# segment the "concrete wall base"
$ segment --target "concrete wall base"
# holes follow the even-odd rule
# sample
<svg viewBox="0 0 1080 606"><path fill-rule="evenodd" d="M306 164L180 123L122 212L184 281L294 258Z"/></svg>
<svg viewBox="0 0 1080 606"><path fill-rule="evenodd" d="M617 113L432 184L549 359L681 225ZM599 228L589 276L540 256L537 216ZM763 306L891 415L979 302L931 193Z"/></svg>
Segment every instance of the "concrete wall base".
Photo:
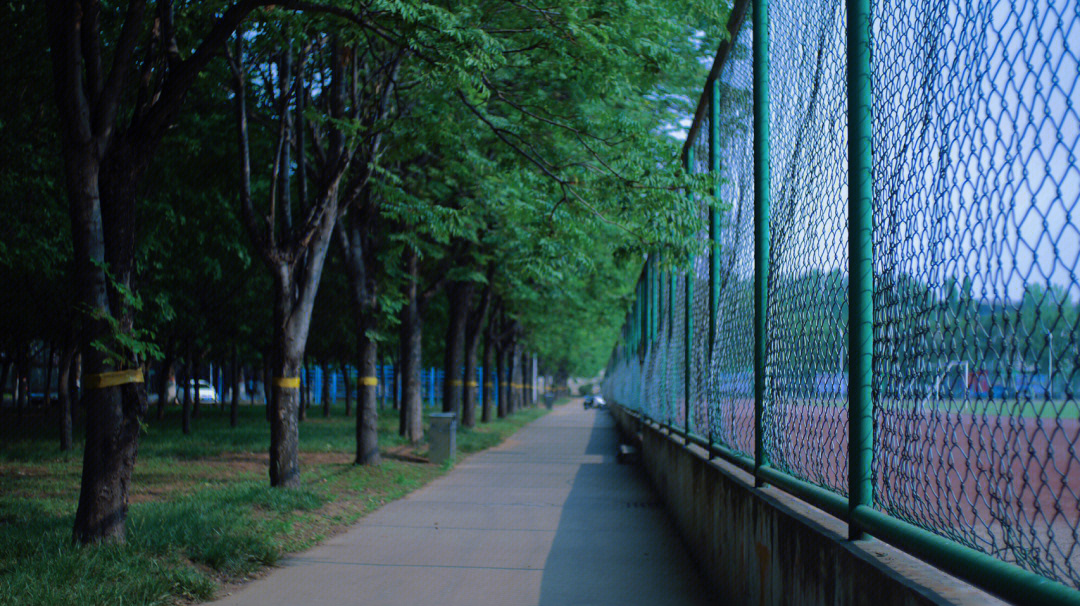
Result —
<svg viewBox="0 0 1080 606"><path fill-rule="evenodd" d="M709 460L706 450L692 445L614 404L610 408L624 439L640 447L643 465L720 603L764 605L836 605L907 606L937 604L1005 604L1000 600L877 540L848 541L847 524L777 489L754 487L753 477L738 468L718 459Z"/></svg>

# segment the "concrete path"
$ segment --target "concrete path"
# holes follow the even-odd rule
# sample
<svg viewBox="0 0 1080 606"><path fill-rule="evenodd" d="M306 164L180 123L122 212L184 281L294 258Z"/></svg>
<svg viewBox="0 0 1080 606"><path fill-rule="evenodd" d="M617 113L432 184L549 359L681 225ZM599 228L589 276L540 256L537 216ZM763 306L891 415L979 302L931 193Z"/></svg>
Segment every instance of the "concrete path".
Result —
<svg viewBox="0 0 1080 606"><path fill-rule="evenodd" d="M695 605L707 603L705 585L640 468L615 463L617 439L613 421L606 411L584 411L577 400L525 427L503 444L460 462L452 472L407 497L366 516L352 529L305 553L285 560L281 568L215 603L223 606L256 605L474 606Z"/></svg>

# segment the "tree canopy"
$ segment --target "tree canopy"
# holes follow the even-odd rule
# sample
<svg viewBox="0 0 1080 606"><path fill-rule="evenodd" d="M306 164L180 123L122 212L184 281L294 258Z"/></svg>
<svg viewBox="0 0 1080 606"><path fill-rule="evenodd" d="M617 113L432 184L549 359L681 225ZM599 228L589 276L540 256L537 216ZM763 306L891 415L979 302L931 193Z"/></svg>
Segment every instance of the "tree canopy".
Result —
<svg viewBox="0 0 1080 606"><path fill-rule="evenodd" d="M0 268L8 288L0 346L9 353L29 342L79 343L86 377L151 368L164 381L176 363L226 362L273 380L271 443L286 444L296 431L293 378L308 356L326 364L366 364L369 357L473 365L479 338L506 355L535 354L544 373L565 377L599 373L630 301L629 292L647 251L658 251L676 265L692 258L699 222L685 191L709 192L708 177L686 175L676 161L680 123L691 111L729 7L695 2L549 2L332 0L156 2L6 2L5 24L21 60L6 63L2 74L16 101L0 110L5 171ZM91 420L76 536L88 541L123 532L97 514L122 505L88 500L130 475L146 390L124 386L87 390L84 404ZM296 467L273 448L287 463L270 476L286 482ZM418 351L403 352L422 330Z"/></svg>

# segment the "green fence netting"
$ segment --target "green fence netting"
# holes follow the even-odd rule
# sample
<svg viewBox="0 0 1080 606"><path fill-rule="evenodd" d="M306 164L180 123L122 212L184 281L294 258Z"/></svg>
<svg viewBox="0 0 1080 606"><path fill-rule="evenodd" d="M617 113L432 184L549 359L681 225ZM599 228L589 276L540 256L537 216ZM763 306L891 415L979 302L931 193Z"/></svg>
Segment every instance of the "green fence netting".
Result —
<svg viewBox="0 0 1080 606"><path fill-rule="evenodd" d="M743 27L732 42L732 49L716 86L717 128L713 131L720 174L717 196L726 209L718 216L717 246L713 250L719 258L717 309L709 378L713 436L717 442L737 452L751 456L754 449L754 385L753 332L754 226L753 222L754 194L751 27Z"/></svg>
<svg viewBox="0 0 1080 606"><path fill-rule="evenodd" d="M846 93L844 59L844 3L838 0L788 0L770 5L770 54L772 193L771 249L767 319L767 387L769 396L765 410L765 447L772 465L800 478L845 494L847 469L845 396L847 292L846 164Z"/></svg>
<svg viewBox="0 0 1080 606"><path fill-rule="evenodd" d="M1080 588L1080 371L1080 61L1080 17L1076 0L1019 0L1008 3L914 0L873 0L870 4L873 188L873 406L872 509L1071 588ZM738 1L732 14L748 16L718 56L719 73L707 82L702 103L716 105L698 114L688 146L694 172L718 171L715 243L704 230L702 252L686 272L668 273L650 257L641 304L650 319L641 340L616 346L605 378L607 397L677 431L687 431L740 456L755 457L755 413L763 417L763 455L772 469L843 496L849 495L848 460L848 68L846 3L839 0L778 0L769 3L769 100L767 153L771 174L763 365L754 368L754 76L752 28L746 2ZM764 397L755 402L755 372L764 377ZM700 204L704 225L709 225L708 207Z"/></svg>
<svg viewBox="0 0 1080 606"><path fill-rule="evenodd" d="M1049 577L1080 587L1080 552L1077 532L1080 461L1074 448L1080 433L1077 421L1078 294L1080 170L1077 165L1080 29L1076 2L943 3L882 1L874 13L875 101L874 111L875 255L875 475L877 508Z"/></svg>

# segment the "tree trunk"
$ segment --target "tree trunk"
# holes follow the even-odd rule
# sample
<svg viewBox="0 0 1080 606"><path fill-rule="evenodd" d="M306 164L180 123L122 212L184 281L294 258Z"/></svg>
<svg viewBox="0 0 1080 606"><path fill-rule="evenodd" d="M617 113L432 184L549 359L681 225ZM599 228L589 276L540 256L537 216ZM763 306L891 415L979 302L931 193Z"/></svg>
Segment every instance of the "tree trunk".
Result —
<svg viewBox="0 0 1080 606"><path fill-rule="evenodd" d="M305 361L302 367L304 392L302 405L303 411L300 419L306 419L311 409L313 403L314 389L313 385L314 381L315 373L309 362L304 358Z"/></svg>
<svg viewBox="0 0 1080 606"><path fill-rule="evenodd" d="M537 400L537 387L536 372L537 364L535 354L528 357L529 362L528 369L527 391L529 398L528 404L531 406L536 404Z"/></svg>
<svg viewBox="0 0 1080 606"><path fill-rule="evenodd" d="M215 392L217 396L219 411L224 411L225 403L224 397L225 393L224 386L225 388L224 371L224 364L219 364L217 367L216 378L216 382L213 386L215 387Z"/></svg>
<svg viewBox="0 0 1080 606"><path fill-rule="evenodd" d="M377 358L376 365L377 370L376 374L379 381L379 386L377 392L377 405L380 410L385 409L387 391L389 387L388 382L386 379L386 366L385 361L380 365Z"/></svg>
<svg viewBox="0 0 1080 606"><path fill-rule="evenodd" d="M337 204L335 199L328 203L327 216L313 237L305 259L300 263L303 275L298 275L300 268L289 264L281 264L274 267L274 292L273 383L271 406L270 481L274 487L290 487L299 485L299 398L298 381L309 331L312 311L336 215Z"/></svg>
<svg viewBox="0 0 1080 606"><path fill-rule="evenodd" d="M43 407L47 410L51 407L52 379L52 374L54 363L55 349L55 345L50 344L47 350L43 395Z"/></svg>
<svg viewBox="0 0 1080 606"><path fill-rule="evenodd" d="M288 352L277 344L272 365L274 375L271 405L270 481L272 486L281 487L295 486L299 484L298 433L300 398L300 390L293 386L300 377L301 365L301 356L296 351ZM275 342L279 344L284 340L276 337Z"/></svg>
<svg viewBox="0 0 1080 606"><path fill-rule="evenodd" d="M22 418L25 410L28 405L28 377L30 368L29 345L25 343L19 345L16 356L16 393L15 397L16 407L16 417L17 423L21 425Z"/></svg>
<svg viewBox="0 0 1080 606"><path fill-rule="evenodd" d="M76 350L75 339L71 338L62 351L58 373L58 396L60 407L60 447L63 452L72 449L72 425L71 384L74 378L73 369Z"/></svg>
<svg viewBox="0 0 1080 606"><path fill-rule="evenodd" d="M137 440L139 429L139 419L145 411L146 402L144 385L140 383L127 383L116 387L96 389L84 384L81 401L86 413L86 437L80 494L73 532L74 539L82 544L100 541L124 541L128 488L137 453ZM89 375L109 369L103 357L84 349L85 363ZM90 348L90 344L84 340L84 347Z"/></svg>
<svg viewBox="0 0 1080 606"><path fill-rule="evenodd" d="M359 346L359 363L357 388L358 398L356 430L357 449L356 464L365 465L377 465L381 462L378 447L378 412L376 375L377 355L377 342L370 338L367 333L366 321L362 321L358 334Z"/></svg>
<svg viewBox="0 0 1080 606"><path fill-rule="evenodd" d="M18 368L13 360L10 365L14 372L11 378L11 384L10 393L12 405L16 405L18 400Z"/></svg>
<svg viewBox="0 0 1080 606"><path fill-rule="evenodd" d="M230 377L232 385L231 389L230 412L230 427L236 428L239 423L239 407L240 391L241 387L244 383L243 378L243 373L239 363L238 347L234 344L232 351L231 373Z"/></svg>
<svg viewBox="0 0 1080 606"><path fill-rule="evenodd" d="M306 340L306 325L302 335L298 334L298 327L289 321L294 305L294 287L292 273L289 268L279 268L274 277L274 291L275 295L273 318L274 325L272 373L270 464L269 473L271 485L277 487L288 487L299 485L298 439L301 387L300 383L303 355L302 345Z"/></svg>
<svg viewBox="0 0 1080 606"><path fill-rule="evenodd" d="M401 360L399 355L397 363L392 365L392 372L393 376L392 381L392 403L394 411L400 411L401 405ZM401 435L404 435L404 426L401 427Z"/></svg>
<svg viewBox="0 0 1080 606"><path fill-rule="evenodd" d="M508 403L508 412L511 414L516 413L521 404L520 366L518 353L519 349L518 336L518 328L516 322L511 324L510 335L510 342L507 347L508 351L508 371L510 387L510 397Z"/></svg>
<svg viewBox="0 0 1080 606"><path fill-rule="evenodd" d="M521 386L520 393L520 401L519 408L523 408L527 407L531 404L528 379L528 356L521 346L520 359L520 382Z"/></svg>
<svg viewBox="0 0 1080 606"><path fill-rule="evenodd" d="M0 409L2 409L3 401L6 396L7 383L12 363L6 359L0 366Z"/></svg>
<svg viewBox="0 0 1080 606"><path fill-rule="evenodd" d="M483 377L482 406L481 421L485 423L490 422L492 409L496 371L495 366L496 348L494 342L494 333L497 314L492 313L487 323L487 327L484 332Z"/></svg>
<svg viewBox="0 0 1080 606"><path fill-rule="evenodd" d="M471 428L475 426L476 397L477 391L477 347L480 340L475 338L470 341L466 340L463 388L462 392L461 421L462 426Z"/></svg>
<svg viewBox="0 0 1080 606"><path fill-rule="evenodd" d="M297 417L299 421L304 421L306 418L309 394L309 375L306 364L302 364L300 368L300 387Z"/></svg>
<svg viewBox="0 0 1080 606"><path fill-rule="evenodd" d="M520 409L521 399L521 387L519 351L518 343L514 340L511 345L510 354L511 395L510 404L510 409L511 413L515 413Z"/></svg>
<svg viewBox="0 0 1080 606"><path fill-rule="evenodd" d="M73 364L73 368L72 373L69 379L70 393L72 408L73 422L80 422L76 417L77 412L84 411L82 405L82 395L85 391L82 386L83 374L83 357L81 352L77 348Z"/></svg>
<svg viewBox="0 0 1080 606"><path fill-rule="evenodd" d="M183 375L181 378L181 388L183 389L182 408L182 431L186 435L191 433L192 406L191 392L192 374L194 355L193 348L189 343L186 358L183 365Z"/></svg>
<svg viewBox="0 0 1080 606"><path fill-rule="evenodd" d="M508 414L513 414L517 412L519 406L520 396L519 368L516 342L512 341L508 348L508 383L510 387L508 403Z"/></svg>
<svg viewBox="0 0 1080 606"><path fill-rule="evenodd" d="M497 380L498 384L497 413L498 418L505 418L509 412L510 388L510 382L508 377L510 349L508 345L504 345L498 349L497 356Z"/></svg>
<svg viewBox="0 0 1080 606"><path fill-rule="evenodd" d="M131 207L134 201L114 192L108 198L98 181L100 166L89 146L65 143L65 162L72 219L73 254L77 284L77 300L84 310L81 351L84 376L80 396L86 419L86 436L79 501L72 535L77 542L124 541L128 488L136 458L140 419L146 408L145 384L132 382L98 388L90 382L103 373L119 370L94 343L115 343L114 329L106 318L119 322L120 332L130 332L133 322L121 295L111 302L105 270L107 262L113 280L126 288L130 286L133 243ZM129 359L124 365L136 369L136 361Z"/></svg>
<svg viewBox="0 0 1080 606"><path fill-rule="evenodd" d="M527 354L525 353L523 344L519 344L517 348L519 352L519 380L520 384L518 408L519 410L528 406L527 393Z"/></svg>
<svg viewBox="0 0 1080 606"><path fill-rule="evenodd" d="M272 351L268 354L264 354L262 365L262 376L264 403L264 410L267 421L271 421L272 381L273 374L272 371Z"/></svg>
<svg viewBox="0 0 1080 606"><path fill-rule="evenodd" d="M18 400L18 370L16 365L13 361L12 365L14 372L11 379L10 397L12 402L13 406L17 404Z"/></svg>
<svg viewBox="0 0 1080 606"><path fill-rule="evenodd" d="M402 403L399 428L401 434L407 437L412 444L416 444L423 438L422 417L421 371L422 333L418 296L417 297L418 266L416 252L407 247L405 254L406 272L408 276L405 288L405 303L401 311L400 331L402 390Z"/></svg>
<svg viewBox="0 0 1080 606"><path fill-rule="evenodd" d="M321 367L323 376L322 381L321 398L322 396L322 411L324 419L330 417L330 406L331 392L330 385L331 377L329 364L323 363Z"/></svg>
<svg viewBox="0 0 1080 606"><path fill-rule="evenodd" d="M161 367L158 389L158 401L156 414L156 418L160 420L164 417L165 410L168 403L168 389L169 381L172 380L175 388L175 343L173 338L169 338L165 350L165 355Z"/></svg>
<svg viewBox="0 0 1080 606"><path fill-rule="evenodd" d="M189 379L193 393L192 403L193 405L191 418L196 419L200 417L201 408L199 382L200 373L199 368L201 360L201 356L195 357L194 348L191 353L193 355L189 371L191 375Z"/></svg>
<svg viewBox="0 0 1080 606"><path fill-rule="evenodd" d="M401 385L400 406L400 425L401 435L406 436L413 445L417 443L423 438L422 421L422 374L421 363L422 331L415 313L415 303L403 309L403 322L401 328L401 338L402 356L399 381Z"/></svg>
<svg viewBox="0 0 1080 606"><path fill-rule="evenodd" d="M350 389L348 372L346 364L342 363L340 366L340 371L342 375L345 394L345 416L347 417L351 415L352 403L352 392Z"/></svg>
<svg viewBox="0 0 1080 606"><path fill-rule="evenodd" d="M523 345L519 343L515 343L514 353L515 351L515 372L517 388L516 393L515 412L521 410L525 405L525 386L524 388L525 377L524 360Z"/></svg>
<svg viewBox="0 0 1080 606"><path fill-rule="evenodd" d="M483 290L480 301L476 309L470 311L465 330L465 360L463 394L461 422L464 427L475 427L475 413L478 387L477 380L477 357L479 344L485 317L490 306L491 294L491 282L493 275L493 269L489 269L488 276L488 283Z"/></svg>
<svg viewBox="0 0 1080 606"><path fill-rule="evenodd" d="M442 412L455 412L460 418L463 382L469 375L463 375L463 364L466 326L472 298L473 284L465 282L455 282L447 289L448 305L448 327L445 345Z"/></svg>

